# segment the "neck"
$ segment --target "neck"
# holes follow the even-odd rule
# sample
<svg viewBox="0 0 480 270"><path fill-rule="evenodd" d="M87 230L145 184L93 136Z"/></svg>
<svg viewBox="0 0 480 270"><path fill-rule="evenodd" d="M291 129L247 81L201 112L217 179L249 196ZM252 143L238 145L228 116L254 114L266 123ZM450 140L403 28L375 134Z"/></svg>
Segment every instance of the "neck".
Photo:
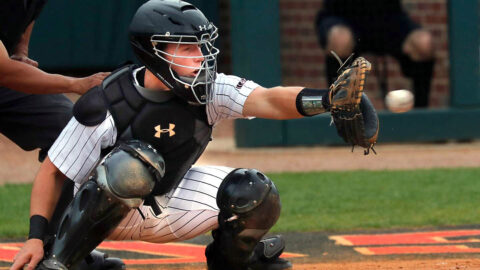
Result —
<svg viewBox="0 0 480 270"><path fill-rule="evenodd" d="M170 89L162 82L150 71L147 68L146 70L144 80L145 88L157 90L170 91Z"/></svg>

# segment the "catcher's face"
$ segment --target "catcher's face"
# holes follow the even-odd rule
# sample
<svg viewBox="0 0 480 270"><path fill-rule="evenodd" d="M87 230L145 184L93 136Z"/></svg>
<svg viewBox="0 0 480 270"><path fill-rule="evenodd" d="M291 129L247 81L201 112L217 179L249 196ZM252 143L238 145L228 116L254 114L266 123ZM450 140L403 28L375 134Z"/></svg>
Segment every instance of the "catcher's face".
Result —
<svg viewBox="0 0 480 270"><path fill-rule="evenodd" d="M216 76L216 57L220 51L212 44L218 36L218 30L212 24L210 32L203 33L200 37L193 35L152 35L151 40L155 55L168 64L170 75L173 79L182 85L191 90L195 99L194 103L205 104L210 100L210 93L212 90ZM161 50L160 44L166 44Z"/></svg>
<svg viewBox="0 0 480 270"><path fill-rule="evenodd" d="M171 44L167 44L165 51L166 53L165 57L172 63L171 67L179 76L192 77L196 77L202 65L204 58L200 46L196 44Z"/></svg>

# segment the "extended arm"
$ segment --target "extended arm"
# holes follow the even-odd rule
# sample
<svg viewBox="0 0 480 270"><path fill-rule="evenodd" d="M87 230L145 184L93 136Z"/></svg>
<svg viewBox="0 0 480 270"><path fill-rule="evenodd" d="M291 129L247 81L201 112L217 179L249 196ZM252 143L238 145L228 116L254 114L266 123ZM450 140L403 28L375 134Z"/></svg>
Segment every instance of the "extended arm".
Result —
<svg viewBox="0 0 480 270"><path fill-rule="evenodd" d="M373 105L363 92L367 75L371 69L371 65L366 59L359 57L349 65L342 68L342 72L337 79L328 90L311 89L298 87L276 87L268 89L259 86L255 88L247 98L243 110L243 115L274 119L291 119L303 116L311 116L329 111L339 135L348 143L354 146L359 145L365 148L366 155L373 147L377 140L379 128L378 116Z"/></svg>
<svg viewBox="0 0 480 270"><path fill-rule="evenodd" d="M35 179L31 196L30 215L31 217L36 216L40 216L48 220L52 217L56 205L60 196L62 187L66 178L52 163L48 157L43 163ZM29 238L20 251L14 258L14 263L11 267L10 270L23 269L24 264L28 264L27 270L33 270L34 268L43 257L43 240L39 238L38 231L32 236L32 227ZM38 225L45 225L45 226L38 226L34 229L38 230L38 227L42 227L46 228L46 224L31 224L31 227Z"/></svg>
<svg viewBox="0 0 480 270"><path fill-rule="evenodd" d="M264 88L259 86L250 94L245 103L243 114L246 116L252 116L270 119L291 119L300 118L307 115L314 115L327 111L325 100L328 90L307 89L303 87L282 87Z"/></svg>

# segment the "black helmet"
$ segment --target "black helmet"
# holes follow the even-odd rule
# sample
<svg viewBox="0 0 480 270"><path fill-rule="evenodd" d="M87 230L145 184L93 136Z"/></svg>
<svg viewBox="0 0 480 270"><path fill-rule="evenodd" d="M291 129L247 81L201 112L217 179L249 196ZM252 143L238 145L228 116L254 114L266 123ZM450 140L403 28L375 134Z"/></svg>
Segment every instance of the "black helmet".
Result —
<svg viewBox="0 0 480 270"><path fill-rule="evenodd" d="M137 57L152 73L177 95L193 104L204 104L210 100L210 94L216 75L216 60L219 50L213 46L214 41L218 36L218 30L204 15L199 9L189 3L177 0L149 0L138 9L131 22L129 31L130 41ZM180 58L176 53L170 54L164 50L168 43L177 44L177 49L180 44L197 44L201 49L203 55L197 57L203 59L201 68L178 65L164 56ZM179 76L172 68L172 66L180 66L199 70L194 77ZM198 58L190 56L183 58Z"/></svg>

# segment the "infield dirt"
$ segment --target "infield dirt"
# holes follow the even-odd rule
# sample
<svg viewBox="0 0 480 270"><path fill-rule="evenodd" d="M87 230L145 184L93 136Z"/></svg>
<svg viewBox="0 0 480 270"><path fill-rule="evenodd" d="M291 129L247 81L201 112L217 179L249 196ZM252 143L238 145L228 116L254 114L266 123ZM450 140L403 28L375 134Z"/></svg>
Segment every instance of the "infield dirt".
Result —
<svg viewBox="0 0 480 270"><path fill-rule="evenodd" d="M477 167L480 163L480 142L456 143L402 144L380 144L376 146L377 155L371 154L365 157L362 150L358 149L351 154L349 146L332 147L261 148L251 149L235 149L231 133L231 123L226 123L227 128L214 133L216 137L199 160L197 165L221 165L225 166L255 168L265 172L303 171L374 170L391 170L460 167ZM480 253L475 253L452 256L448 254L441 255L416 257L401 257L375 258L368 256L353 257L348 254L344 254L333 259L324 260L325 254L320 250L314 254L310 254L308 259L297 259L293 269L433 269L480 269ZM11 143L5 138L0 136L0 184L7 183L32 182L39 165L36 152L25 152ZM204 269L203 266L184 266L171 266L167 268L188 269Z"/></svg>

